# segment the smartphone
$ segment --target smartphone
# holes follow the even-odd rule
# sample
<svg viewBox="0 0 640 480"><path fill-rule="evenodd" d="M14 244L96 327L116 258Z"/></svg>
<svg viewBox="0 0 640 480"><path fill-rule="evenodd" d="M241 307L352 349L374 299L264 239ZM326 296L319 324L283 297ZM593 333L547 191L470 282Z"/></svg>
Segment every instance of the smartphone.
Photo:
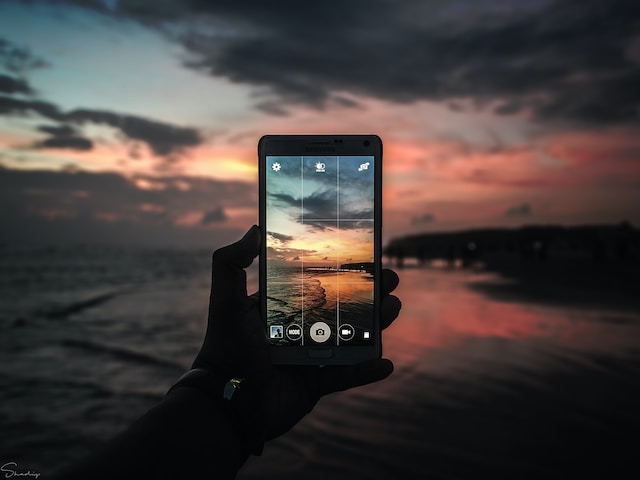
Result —
<svg viewBox="0 0 640 480"><path fill-rule="evenodd" d="M262 237L259 266L260 270L261 307L273 362L279 364L350 364L381 356L380 308L382 193L382 141L377 135L268 135L261 138L258 145L259 167L259 219Z"/></svg>

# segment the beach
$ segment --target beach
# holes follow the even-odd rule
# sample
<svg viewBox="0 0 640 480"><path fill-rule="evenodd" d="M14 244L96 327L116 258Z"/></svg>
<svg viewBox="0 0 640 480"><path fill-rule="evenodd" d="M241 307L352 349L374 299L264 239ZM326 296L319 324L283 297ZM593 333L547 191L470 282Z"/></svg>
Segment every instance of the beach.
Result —
<svg viewBox="0 0 640 480"><path fill-rule="evenodd" d="M563 295L551 302L509 287L508 294L491 293L492 286L517 284L517 278L488 271L417 267L398 270L401 282L396 293L403 302L401 317L383 335L383 355L395 362L395 372L384 382L328 396L290 432L266 445L262 457L251 457L237 478L319 479L456 478L571 478L616 477L616 472L634 465L636 442L632 441L640 427L640 334L640 312L619 303L562 301ZM0 377L3 395L0 413L2 459L47 474L90 453L154 405L190 364L199 347L204 331L208 303L210 253L199 251L69 250L5 252L0 258L2 274ZM256 270L249 270L250 292L257 286Z"/></svg>
<svg viewBox="0 0 640 480"><path fill-rule="evenodd" d="M354 327L355 335L350 344L357 344L362 337L362 333L367 329L371 329L370 320L372 316L373 292L373 276L364 272L327 270L315 268L308 269L303 272L298 269L284 268L272 268L270 288L267 298L268 325L282 325L286 328L289 324L297 324L306 327L316 322L325 322L333 332L337 332L337 323L348 324ZM284 338L278 342L286 345L288 339Z"/></svg>

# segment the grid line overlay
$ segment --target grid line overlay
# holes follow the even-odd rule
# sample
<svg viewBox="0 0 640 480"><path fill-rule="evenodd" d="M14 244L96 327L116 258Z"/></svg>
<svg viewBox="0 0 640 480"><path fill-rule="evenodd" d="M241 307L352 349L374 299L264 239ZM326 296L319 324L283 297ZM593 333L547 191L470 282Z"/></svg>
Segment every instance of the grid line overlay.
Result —
<svg viewBox="0 0 640 480"><path fill-rule="evenodd" d="M300 238L304 238L307 222L332 224L335 229L335 234L338 239L337 245L340 245L341 234L344 229L343 225L348 222L355 222L373 225L375 219L371 217L367 218L352 218L351 214L344 218L340 218L341 208L340 168L341 164L340 156L326 157L322 158L335 160L336 171L335 192L336 190L335 200L336 216L332 218L316 218L312 215L305 217L305 196L309 190L310 196L317 191L317 185L313 186L311 190L305 188L305 174L313 179L314 175L306 172L305 162L316 156L291 156L287 157L278 157L278 161L287 161L291 167L296 162L300 170L300 193L299 206L300 210L298 230ZM342 270L342 263L352 260L347 258L343 249L337 249L334 266L335 270L334 276L335 294L335 312L332 316L335 322L335 345L340 345L341 311L341 286L371 284L368 280L356 281L351 280L344 281L341 272L349 270ZM304 332L307 320L305 313L305 267L309 261L307 257L310 253L303 250L299 253L300 268L296 270L300 276L299 282L300 292L300 319L301 327ZM269 279L268 284L277 285L294 285L298 283L293 280L283 280L279 279ZM299 345L304 346L306 342L305 336L303 332ZM312 261L309 268L315 268ZM345 213L348 213L349 209L345 207ZM267 228L269 223L267 211ZM375 163L370 167L375 169ZM265 161L269 162L269 156Z"/></svg>

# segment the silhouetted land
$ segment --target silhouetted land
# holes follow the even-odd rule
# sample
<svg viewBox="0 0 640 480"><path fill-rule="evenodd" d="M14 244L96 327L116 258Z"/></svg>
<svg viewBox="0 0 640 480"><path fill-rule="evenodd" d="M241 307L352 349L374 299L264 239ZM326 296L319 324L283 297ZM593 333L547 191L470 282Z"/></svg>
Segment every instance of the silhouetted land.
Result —
<svg viewBox="0 0 640 480"><path fill-rule="evenodd" d="M485 283L478 287L490 295L505 298L525 296L532 300L583 305L605 304L625 309L640 310L640 299L637 294L640 289L640 231L625 222L618 225L600 225L569 227L555 226L528 226L515 229L480 229L441 233L428 233L394 239L385 250L385 254L401 269L408 259L415 259L418 265L426 265L436 259L444 261L449 267L482 268L499 273L509 282Z"/></svg>

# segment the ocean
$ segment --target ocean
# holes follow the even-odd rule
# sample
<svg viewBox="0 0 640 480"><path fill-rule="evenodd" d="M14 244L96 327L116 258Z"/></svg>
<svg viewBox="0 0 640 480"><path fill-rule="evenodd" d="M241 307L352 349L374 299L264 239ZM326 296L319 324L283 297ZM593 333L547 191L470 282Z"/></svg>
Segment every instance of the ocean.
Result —
<svg viewBox="0 0 640 480"><path fill-rule="evenodd" d="M372 332L373 304L373 275L365 272L329 270L316 267L307 268L295 267L270 266L268 273L268 282L269 286L267 295L268 325L281 325L285 327L293 323L304 328L317 322L324 322L329 326L332 332L336 332L338 323L342 325L347 324L354 328L354 337L348 344L359 345L370 343L362 339L365 331ZM279 344L295 343L283 338L270 341ZM332 335L331 343L336 337Z"/></svg>
<svg viewBox="0 0 640 480"><path fill-rule="evenodd" d="M386 381L326 397L292 431L266 445L263 457L252 457L238 475L238 479L554 478L608 476L636 461L640 413L640 312L615 305L582 307L578 304L545 303L518 296L493 297L477 286L507 282L494 273L456 269L410 267L398 271L401 283L396 292L403 304L401 316L383 335L384 356L395 361L395 373ZM204 334L208 303L211 252L206 251L166 250L80 246L37 248L0 247L0 461L16 461L21 468L40 472L44 478L58 467L87 455L153 406L192 362ZM258 286L255 267L248 272L250 293Z"/></svg>

